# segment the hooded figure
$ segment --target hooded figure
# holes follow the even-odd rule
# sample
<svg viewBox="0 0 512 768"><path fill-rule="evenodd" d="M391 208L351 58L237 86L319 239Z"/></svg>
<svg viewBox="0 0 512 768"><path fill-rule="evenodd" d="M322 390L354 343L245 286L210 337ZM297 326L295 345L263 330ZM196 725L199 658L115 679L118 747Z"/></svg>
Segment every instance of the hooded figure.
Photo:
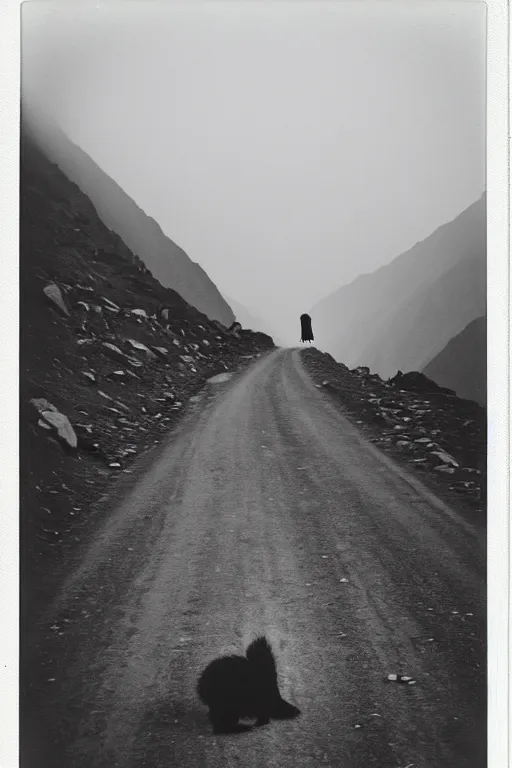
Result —
<svg viewBox="0 0 512 768"><path fill-rule="evenodd" d="M301 322L301 342L310 342L314 340L312 329L311 318L308 314L302 314L300 318Z"/></svg>

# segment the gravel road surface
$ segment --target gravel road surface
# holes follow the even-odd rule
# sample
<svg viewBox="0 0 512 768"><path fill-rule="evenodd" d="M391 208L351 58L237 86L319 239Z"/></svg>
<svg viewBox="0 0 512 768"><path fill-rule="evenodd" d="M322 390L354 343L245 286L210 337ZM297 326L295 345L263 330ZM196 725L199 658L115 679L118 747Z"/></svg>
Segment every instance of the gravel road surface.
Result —
<svg viewBox="0 0 512 768"><path fill-rule="evenodd" d="M189 768L286 768L320 766L399 768L480 768L486 765L485 535L368 443L303 371L298 350L277 349L229 381L209 385L150 465L140 469L128 493L121 494L31 639L24 660L32 691L23 710L22 768ZM243 734L214 736L194 686L202 667L222 652L238 652L258 633L266 633L275 648L282 695L303 711L297 720L276 722ZM393 673L413 677L412 686L386 680Z"/></svg>

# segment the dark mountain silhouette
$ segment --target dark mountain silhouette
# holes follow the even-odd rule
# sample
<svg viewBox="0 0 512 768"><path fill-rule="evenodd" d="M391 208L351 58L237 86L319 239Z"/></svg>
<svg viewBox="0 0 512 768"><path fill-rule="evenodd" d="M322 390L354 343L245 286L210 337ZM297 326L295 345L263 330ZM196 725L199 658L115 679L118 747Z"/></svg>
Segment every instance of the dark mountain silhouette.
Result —
<svg viewBox="0 0 512 768"><path fill-rule="evenodd" d="M479 317L468 324L462 331L449 341L442 351L438 354L423 368L422 372L440 385L453 389L459 397L475 401L485 407L487 398L486 368L487 338L487 328L486 317Z"/></svg>
<svg viewBox="0 0 512 768"><path fill-rule="evenodd" d="M370 274L362 275L351 283L339 289L317 304L310 313L314 319L317 346L349 366L364 364L382 375L395 373L397 369L411 370L408 360L414 359L417 339L423 335L420 330L413 334L413 325L417 320L423 322L429 306L436 311L435 291L441 291L450 303L444 314L444 327L442 340L436 339L441 324L432 323L425 332L418 364L423 364L437 352L471 320L485 312L480 300L481 288L485 293L485 284L481 280L486 258L486 194L452 221L440 227L428 237L390 263ZM451 271L461 262L468 262L460 271L468 290L460 296L463 306L459 307L459 295ZM467 304L472 302L467 293L473 296L474 309L468 311ZM448 278L448 285L441 290L443 275ZM418 301L424 308L419 312ZM431 286L434 293L428 294Z"/></svg>
<svg viewBox="0 0 512 768"><path fill-rule="evenodd" d="M70 140L63 131L45 117L23 104L22 113L25 133L31 137L48 158L60 168L90 199L104 224L119 235L130 250L140 257L152 274L163 286L171 288L181 295L187 302L201 311L211 319L216 319L228 327L234 320L234 314L215 285L200 265L192 261L186 253L164 233L158 223L144 212L87 154Z"/></svg>

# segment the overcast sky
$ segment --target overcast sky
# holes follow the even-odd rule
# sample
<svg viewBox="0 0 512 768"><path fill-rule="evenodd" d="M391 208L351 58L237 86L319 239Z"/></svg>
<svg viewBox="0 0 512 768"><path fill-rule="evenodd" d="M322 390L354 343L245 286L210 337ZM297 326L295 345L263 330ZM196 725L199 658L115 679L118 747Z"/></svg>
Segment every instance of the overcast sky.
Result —
<svg viewBox="0 0 512 768"><path fill-rule="evenodd" d="M57 122L188 254L205 268L220 290L269 320L284 338L297 342L298 315L343 284L390 261L475 201L485 189L485 4L473 0L405 2L312 2L232 0L228 2L116 2L80 3L33 0L22 5L22 72L24 95Z"/></svg>

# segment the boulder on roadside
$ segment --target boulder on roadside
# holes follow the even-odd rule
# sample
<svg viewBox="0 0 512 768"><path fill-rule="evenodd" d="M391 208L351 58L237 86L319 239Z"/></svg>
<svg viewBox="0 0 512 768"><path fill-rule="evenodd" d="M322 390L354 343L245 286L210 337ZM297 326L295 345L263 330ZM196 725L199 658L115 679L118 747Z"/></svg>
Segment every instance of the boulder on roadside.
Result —
<svg viewBox="0 0 512 768"><path fill-rule="evenodd" d="M68 418L63 414L45 398L33 398L29 401L35 409L41 420L53 430L61 441L69 448L76 449L77 445L77 436Z"/></svg>
<svg viewBox="0 0 512 768"><path fill-rule="evenodd" d="M441 451L431 451L431 455L434 456L446 465L454 467L459 467L458 463L451 455L444 451L440 450Z"/></svg>
<svg viewBox="0 0 512 768"><path fill-rule="evenodd" d="M231 324L231 325L228 330L231 334L237 337L242 330L242 324L236 321Z"/></svg>
<svg viewBox="0 0 512 768"><path fill-rule="evenodd" d="M400 389L414 392L435 393L455 396L455 391L438 385L437 383L430 379L422 373L415 371L404 373L398 371L396 375L388 380L388 383Z"/></svg>

